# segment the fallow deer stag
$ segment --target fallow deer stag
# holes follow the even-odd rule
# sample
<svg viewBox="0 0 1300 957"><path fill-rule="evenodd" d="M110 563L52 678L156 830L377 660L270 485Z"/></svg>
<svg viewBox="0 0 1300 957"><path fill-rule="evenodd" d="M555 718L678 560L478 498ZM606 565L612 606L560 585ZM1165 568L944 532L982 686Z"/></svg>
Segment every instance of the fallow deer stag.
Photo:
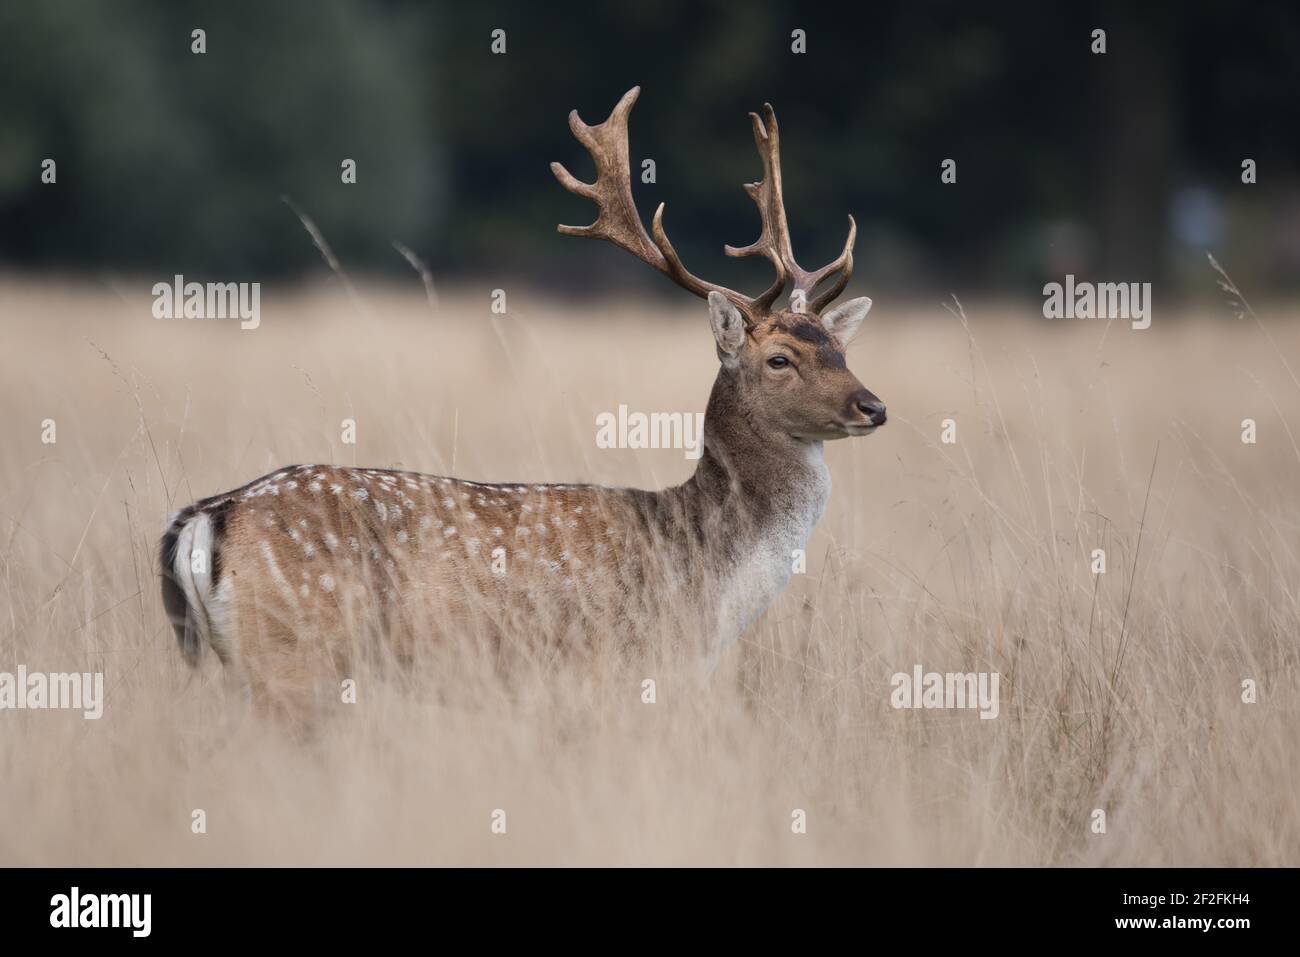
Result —
<svg viewBox="0 0 1300 957"><path fill-rule="evenodd" d="M724 248L729 257L765 256L776 272L771 286L754 298L698 278L687 270L665 234L661 204L648 235L632 201L627 123L640 88L631 89L603 124L588 126L573 111L569 127L596 162L596 182L582 183L556 162L551 169L564 188L597 204L598 216L589 227L559 226L561 234L604 238L706 300L720 365L707 405L702 454L693 477L680 486L654 491L582 485L488 484L408 472L319 465L292 466L189 506L174 517L161 542L162 598L186 659L196 664L203 643L244 674L255 699L274 708L300 699L345 671L368 643L379 641L402 657L472 635L496 655L546 634L548 648L583 657L643 650L655 635L676 635L705 673L788 583L795 549L803 549L831 491L822 442L871 432L886 421L885 406L847 369L844 350L872 305L861 297L824 312L849 282L856 228L851 216L846 244L837 259L812 272L794 259L783 200L778 129L772 106L750 116L764 176L744 187L761 213L761 236L749 246Z"/></svg>

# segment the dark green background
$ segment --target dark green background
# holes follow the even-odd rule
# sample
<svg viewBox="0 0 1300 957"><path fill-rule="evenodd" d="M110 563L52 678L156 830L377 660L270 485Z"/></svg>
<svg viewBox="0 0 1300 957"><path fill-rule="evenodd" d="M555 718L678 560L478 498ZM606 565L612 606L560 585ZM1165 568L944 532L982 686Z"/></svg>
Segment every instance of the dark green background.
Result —
<svg viewBox="0 0 1300 957"><path fill-rule="evenodd" d="M1214 250L1243 288L1282 293L1300 282L1300 16L1295 3L1137 5L920 3L798 6L788 3L433 3L327 0L277 3L7 2L0 11L0 266L239 279L295 275L324 268L282 194L312 215L350 272L410 272L390 244L399 239L432 264L438 279L506 274L559 285L668 286L622 252L555 234L556 222L590 222L590 205L562 191L547 168L557 158L585 178L591 165L565 125L571 107L597 123L630 85L644 87L632 120L633 156L655 158L659 182L636 189L644 215L665 199L670 235L695 273L760 289L767 282L762 263L724 260L722 243L746 244L757 236L756 214L738 184L759 174L746 114L771 99L783 123L786 194L797 251L808 266L835 255L850 211L861 225L857 272L876 287L1035 291L1064 268L1114 281L1154 281L1191 295L1215 293L1203 252ZM1259 185L1240 184L1243 157L1259 162ZM357 186L338 181L343 157L359 162ZM44 157L58 161L58 185L38 183ZM958 160L958 185L939 183L943 158ZM1105 57L1088 51L1094 26L1109 33ZM490 54L490 31L507 30L508 54ZM190 30L206 29L208 53L190 54ZM790 31L807 30L808 54L790 53Z"/></svg>

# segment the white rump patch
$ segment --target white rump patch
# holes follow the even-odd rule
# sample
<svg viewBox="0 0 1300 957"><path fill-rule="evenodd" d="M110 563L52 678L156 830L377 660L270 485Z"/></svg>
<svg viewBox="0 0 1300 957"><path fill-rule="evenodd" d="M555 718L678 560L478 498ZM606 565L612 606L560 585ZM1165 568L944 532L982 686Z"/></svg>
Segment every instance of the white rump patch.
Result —
<svg viewBox="0 0 1300 957"><path fill-rule="evenodd" d="M200 613L195 616L201 639L210 640L207 627L206 603L210 595L212 558L212 527L210 518L205 512L199 512L185 523L178 538L172 572L176 580L180 582L188 605ZM194 552L203 552L206 560L202 563L205 571L193 572L193 556Z"/></svg>

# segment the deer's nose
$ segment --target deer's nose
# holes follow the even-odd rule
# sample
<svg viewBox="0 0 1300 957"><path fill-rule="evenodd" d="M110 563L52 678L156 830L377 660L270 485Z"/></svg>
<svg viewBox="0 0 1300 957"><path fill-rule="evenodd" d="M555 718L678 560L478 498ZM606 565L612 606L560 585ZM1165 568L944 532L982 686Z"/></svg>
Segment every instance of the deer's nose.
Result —
<svg viewBox="0 0 1300 957"><path fill-rule="evenodd" d="M855 396L855 405L858 411L865 415L873 426L879 426L886 421L886 405L872 393L864 389Z"/></svg>

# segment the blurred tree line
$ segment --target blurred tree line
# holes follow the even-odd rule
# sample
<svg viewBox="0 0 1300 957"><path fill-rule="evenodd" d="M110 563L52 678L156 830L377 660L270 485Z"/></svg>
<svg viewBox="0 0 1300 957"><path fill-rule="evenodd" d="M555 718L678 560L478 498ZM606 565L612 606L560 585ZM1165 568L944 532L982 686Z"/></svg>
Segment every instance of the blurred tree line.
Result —
<svg viewBox="0 0 1300 957"><path fill-rule="evenodd" d="M570 108L597 123L632 84L644 87L631 121L633 156L655 159L656 183L634 185L644 217L665 200L667 230L693 272L748 288L766 284L762 263L724 259L722 243L746 244L757 236L757 215L739 185L760 175L746 114L770 99L782 122L786 196L798 255L809 266L837 254L849 211L859 220L858 274L871 287L1032 291L1066 270L1118 281L1170 280L1189 291L1213 290L1203 251L1216 251L1241 285L1285 290L1300 276L1300 130L1295 121L1300 20L1295 3L1136 5L1102 2L1057 9L1027 1L994 9L967 3L819 6L763 1L425 3L369 0L265 3L47 2L0 8L0 261L18 266L267 277L320 269L319 257L282 195L312 216L349 271L408 271L391 242L401 241L430 263L436 275L523 276L559 284L668 286L612 246L557 236L555 224L590 222L594 208L560 188L548 171L552 159L589 178L592 164L564 122ZM57 185L40 184L40 163L57 160ZM339 181L344 158L357 160L356 185ZM957 183L940 182L940 163L956 159ZM207 53L190 52L194 28L206 30ZM1256 161L1258 184L1240 181L1245 158ZM505 54L491 52L492 30L505 30ZM790 50L795 29L806 31L806 54ZM1092 53L1095 28L1106 30L1106 53Z"/></svg>

